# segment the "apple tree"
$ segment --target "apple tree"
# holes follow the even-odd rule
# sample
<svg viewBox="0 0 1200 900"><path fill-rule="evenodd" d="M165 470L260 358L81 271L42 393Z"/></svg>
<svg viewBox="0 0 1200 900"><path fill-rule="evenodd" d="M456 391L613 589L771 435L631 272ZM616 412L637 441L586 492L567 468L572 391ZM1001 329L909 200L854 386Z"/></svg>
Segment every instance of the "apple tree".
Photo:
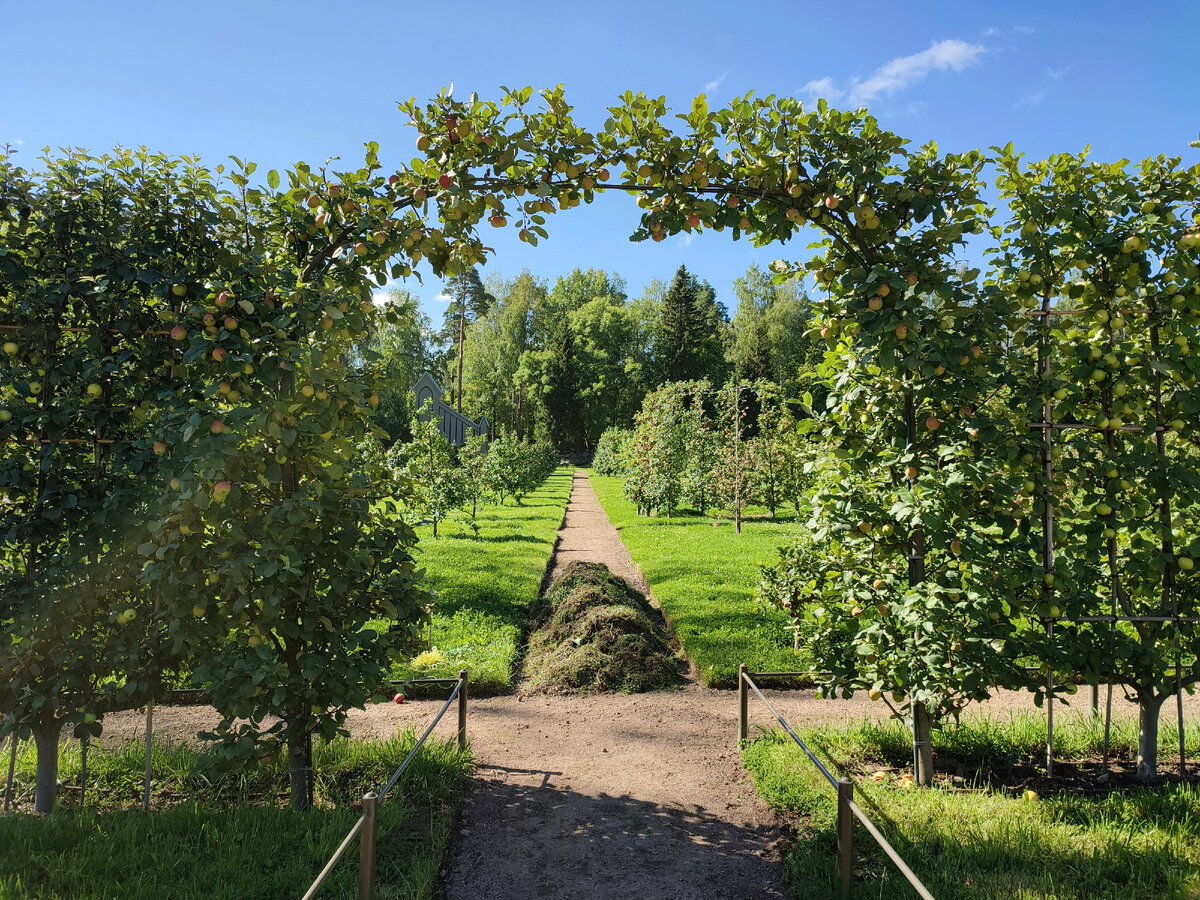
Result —
<svg viewBox="0 0 1200 900"><path fill-rule="evenodd" d="M162 691L164 673L179 663L157 612L156 591L137 582L134 549L148 500L146 484L156 471L153 448L141 438L162 413L159 397L173 390L179 356L167 334L184 304L182 284L203 277L217 251L206 219L214 189L207 173L188 160L129 150L98 157L69 149L32 172L19 168L13 156L0 156L0 517L0 735L11 729L33 734L38 756L35 810L47 813L55 801L59 735L69 725L81 739L99 735L105 711L139 706Z"/></svg>
<svg viewBox="0 0 1200 900"><path fill-rule="evenodd" d="M1196 684L1200 671L1184 662L1200 651L1200 633L1194 623L1172 619L1200 615L1200 586L1193 572L1200 549L1200 459L1195 425L1200 408L1200 365L1193 350L1200 338L1200 288L1196 259L1200 167L1184 168L1178 158L1151 157L1137 165L1097 163L1082 155L1059 154L1042 161L1025 162L1010 147L997 149L998 183L1011 214L1002 232L993 274L999 287L1019 300L1029 325L1013 335L1037 362L1027 366L1024 418L1054 426L1036 432L1043 449L1029 477L1038 482L1037 503L1041 534L1053 537L1040 560L1045 577L1035 616L1027 622L1028 652L1051 672L1129 686L1140 707L1139 777L1157 775L1158 722L1164 698ZM1078 622L1077 617L1104 617L1110 621Z"/></svg>
<svg viewBox="0 0 1200 900"><path fill-rule="evenodd" d="M428 597L410 553L417 537L402 517L403 484L396 485L358 449L373 433L379 357L361 337L387 312L371 303L373 285L406 274L416 256L411 199L396 196L397 178L381 175L373 144L361 168L336 174L299 164L284 177L267 172L265 187L252 186L253 164L236 162L212 207L221 242L215 272L186 284L187 305L174 332L187 375L153 436L167 448L158 504L149 534L138 549L145 559L142 582L162 595L164 620L180 645L195 648L194 680L209 689L222 720L212 735L231 756L246 758L288 753L291 803L302 808L311 802L311 737L330 738L341 730L348 708L362 706L383 677L390 655L414 634ZM369 626L378 618L393 624L382 632ZM434 270L447 271L448 250Z"/></svg>

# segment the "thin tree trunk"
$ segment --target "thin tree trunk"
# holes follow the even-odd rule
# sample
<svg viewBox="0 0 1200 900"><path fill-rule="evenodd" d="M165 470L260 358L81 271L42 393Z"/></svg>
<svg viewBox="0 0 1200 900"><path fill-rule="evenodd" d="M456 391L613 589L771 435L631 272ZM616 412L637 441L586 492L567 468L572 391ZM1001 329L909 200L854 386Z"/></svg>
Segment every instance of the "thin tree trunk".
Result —
<svg viewBox="0 0 1200 900"><path fill-rule="evenodd" d="M916 782L926 786L932 785L934 767L931 736L932 730L932 720L924 703L916 702L913 706L914 733L916 740L916 752L915 757L917 770L914 775Z"/></svg>
<svg viewBox="0 0 1200 900"><path fill-rule="evenodd" d="M465 299L465 288L463 295L460 299L460 323L458 345L458 372L456 398L456 409L460 414L462 410L463 372L464 348L466 297Z"/></svg>
<svg viewBox="0 0 1200 900"><path fill-rule="evenodd" d="M307 810L310 805L312 774L307 741L304 736L288 737L289 783L289 803L292 809Z"/></svg>
<svg viewBox="0 0 1200 900"><path fill-rule="evenodd" d="M40 723L34 727L33 732L37 754L37 767L34 812L47 815L54 807L58 785L58 745L62 724L60 720L55 719L45 723Z"/></svg>
<svg viewBox="0 0 1200 900"><path fill-rule="evenodd" d="M1137 778L1150 781L1158 776L1157 766L1158 738L1160 713L1163 697L1157 696L1153 688L1139 692L1139 732L1137 766Z"/></svg>

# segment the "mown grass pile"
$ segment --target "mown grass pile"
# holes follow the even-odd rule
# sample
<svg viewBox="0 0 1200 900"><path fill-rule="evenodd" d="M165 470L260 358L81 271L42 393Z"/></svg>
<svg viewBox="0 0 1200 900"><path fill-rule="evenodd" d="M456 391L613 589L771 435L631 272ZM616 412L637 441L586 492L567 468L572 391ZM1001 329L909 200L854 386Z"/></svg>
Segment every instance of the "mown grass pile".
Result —
<svg viewBox="0 0 1200 900"><path fill-rule="evenodd" d="M915 788L898 772L911 761L911 734L897 723L799 729L800 736L835 773L855 779L855 798L938 900L1032 898L1040 900L1078 900L1200 896L1200 793L1194 785L1171 785L1105 793L1053 790L1045 779L1009 776L1044 750L1045 726L1033 717L1016 717L1009 722L976 718L934 733L935 754L967 766L965 784L945 781L930 789ZM744 759L760 793L775 810L796 818L797 834L786 859L792 898L803 900L835 896L836 801L833 789L785 733L771 732L743 746ZM863 828L856 829L855 897L906 898L917 896ZM1093 759L1102 741L1093 722L1082 716L1056 726L1056 744L1063 756ZM1127 722L1114 729L1114 755L1126 759L1136 746L1136 723ZM1163 750L1176 736L1164 727Z"/></svg>
<svg viewBox="0 0 1200 900"><path fill-rule="evenodd" d="M535 630L531 632L525 666L529 689L546 693L611 691L640 692L669 686L677 680L678 665L660 618L644 597L600 563L572 562L549 588L535 612Z"/></svg>
<svg viewBox="0 0 1200 900"><path fill-rule="evenodd" d="M732 523L690 513L680 511L671 517L642 517L623 493L623 479L589 473L599 499L672 626L687 656L694 662L705 684L711 687L736 687L738 665L743 662L757 671L792 671L804 668L793 649L794 638L787 615L776 609L756 610L753 602L762 564L777 560L779 547L794 540L803 530L802 524L789 517L765 518L765 511L749 510L741 534L735 533Z"/></svg>
<svg viewBox="0 0 1200 900"><path fill-rule="evenodd" d="M90 749L86 809L79 811L80 752L76 746L61 748L62 798L54 813L44 819L21 813L0 818L0 898L132 898L294 898L300 895L337 847L360 814L354 805L368 789L377 790L412 747L416 736L406 732L383 741L340 740L314 746L316 808L304 813L281 807L287 792L286 763L231 767L207 750L185 745L157 744L153 755L152 811L148 816L139 809L145 746L135 742L111 750ZM430 898L446 847L471 757L452 743L427 743L378 810L378 898ZM352 897L357 885L357 862L352 858L338 866L323 897ZM34 757L32 746L24 743L14 783L22 808L32 792Z"/></svg>
<svg viewBox="0 0 1200 900"><path fill-rule="evenodd" d="M468 669L473 696L503 692L511 686L522 628L530 605L537 597L571 490L572 469L560 467L518 505L513 500L479 507L477 535L464 517L443 521L435 538L429 525L416 528L420 538L418 563L426 568L425 584L437 594L430 635L423 651L395 664L390 676L398 680L432 677L456 677L460 669Z"/></svg>

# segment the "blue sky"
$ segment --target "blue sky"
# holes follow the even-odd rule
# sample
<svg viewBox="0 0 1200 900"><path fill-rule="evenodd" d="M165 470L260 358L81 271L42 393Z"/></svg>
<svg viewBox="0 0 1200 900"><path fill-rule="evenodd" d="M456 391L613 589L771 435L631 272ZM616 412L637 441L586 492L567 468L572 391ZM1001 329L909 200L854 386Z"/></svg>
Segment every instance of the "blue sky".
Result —
<svg viewBox="0 0 1200 900"><path fill-rule="evenodd" d="M883 125L919 143L932 139L951 150L1013 142L1033 157L1092 146L1095 157L1114 160L1166 153L1200 161L1187 144L1200 132L1200 2L919 2L767 3L561 3L253 2L0 2L0 143L16 143L29 162L42 146L77 145L100 151L118 144L200 155L212 166L232 153L256 161L262 170L339 156L353 164L366 140L379 141L385 163L412 156L414 135L394 106L399 99L430 97L452 80L458 92L497 96L499 86L564 84L581 120L598 126L605 107L627 88L665 97L682 111L701 90L714 106L747 91L829 98L834 105L867 105ZM721 234L630 244L638 212L630 197L605 195L595 204L553 218L550 241L529 249L507 231L491 233L497 254L483 271L512 276L526 268L551 279L577 266L596 266L620 273L635 296L653 276L668 279L681 262L710 282L731 306L731 282L752 262L806 254L802 243L756 251ZM437 319L439 282L413 285Z"/></svg>

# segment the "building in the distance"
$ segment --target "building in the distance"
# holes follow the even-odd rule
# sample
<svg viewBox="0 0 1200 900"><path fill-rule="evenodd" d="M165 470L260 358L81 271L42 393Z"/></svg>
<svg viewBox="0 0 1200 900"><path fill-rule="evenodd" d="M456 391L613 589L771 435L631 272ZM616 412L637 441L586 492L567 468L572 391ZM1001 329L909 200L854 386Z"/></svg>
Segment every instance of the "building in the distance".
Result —
<svg viewBox="0 0 1200 900"><path fill-rule="evenodd" d="M432 401L432 413L437 419L441 433L451 443L456 446L462 446L470 435L490 435L490 423L485 415L477 422L469 418L442 401L443 391L430 374L424 373L414 386L415 406L419 414L427 401ZM420 415L421 420L425 422L425 415Z"/></svg>

